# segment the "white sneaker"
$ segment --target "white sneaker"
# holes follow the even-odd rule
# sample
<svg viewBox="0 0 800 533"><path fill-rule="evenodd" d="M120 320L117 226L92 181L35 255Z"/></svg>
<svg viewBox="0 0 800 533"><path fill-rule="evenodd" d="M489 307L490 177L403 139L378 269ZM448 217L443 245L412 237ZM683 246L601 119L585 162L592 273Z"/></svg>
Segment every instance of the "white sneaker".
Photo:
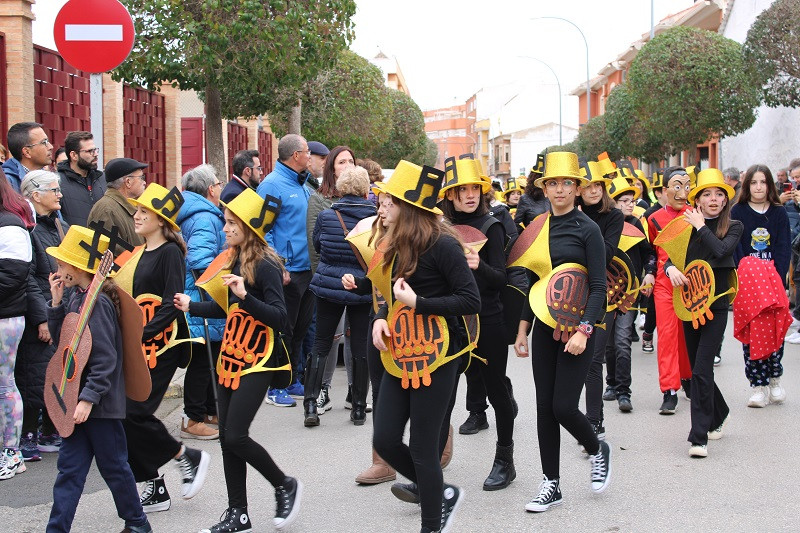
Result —
<svg viewBox="0 0 800 533"><path fill-rule="evenodd" d="M751 396L748 401L748 407L755 408L761 408L766 407L769 402L769 392L768 387L758 386L753 386L752 388L753 392Z"/></svg>
<svg viewBox="0 0 800 533"><path fill-rule="evenodd" d="M795 332L790 335L789 335L785 338L785 342L792 344L800 344L800 332Z"/></svg>
<svg viewBox="0 0 800 533"><path fill-rule="evenodd" d="M644 326L646 319L646 314L640 312L636 320L636 327L641 330L645 327Z"/></svg>
<svg viewBox="0 0 800 533"><path fill-rule="evenodd" d="M770 381L768 389L769 389L769 402L777 404L781 404L785 401L786 397L786 393L784 388L780 384L780 377L773 377Z"/></svg>
<svg viewBox="0 0 800 533"><path fill-rule="evenodd" d="M800 328L800 320L797 320L799 319L793 317L792 320L792 322L790 326L790 329L795 328Z"/></svg>

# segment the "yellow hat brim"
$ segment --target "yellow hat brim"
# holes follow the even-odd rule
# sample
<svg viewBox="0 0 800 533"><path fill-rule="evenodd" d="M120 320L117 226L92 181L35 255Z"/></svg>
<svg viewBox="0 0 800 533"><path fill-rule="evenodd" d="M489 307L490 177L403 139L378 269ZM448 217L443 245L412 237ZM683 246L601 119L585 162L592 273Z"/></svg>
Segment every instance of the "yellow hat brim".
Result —
<svg viewBox="0 0 800 533"><path fill-rule="evenodd" d="M694 204L695 198L704 190L710 188L719 188L725 192L729 201L733 199L735 192L733 188L726 184L722 183L706 183L701 185L697 186L690 191L687 198L688 202Z"/></svg>
<svg viewBox="0 0 800 533"><path fill-rule="evenodd" d="M589 179L588 181L584 176L569 176L545 176L538 178L534 181L534 186L545 189L544 182L553 179L571 179L576 181L578 187L583 187L591 183Z"/></svg>
<svg viewBox="0 0 800 533"><path fill-rule="evenodd" d="M609 194L612 198L616 200L616 198L628 192L634 192L634 199L638 199L641 195L641 191L633 186L629 187L623 188L619 190L614 192L613 195Z"/></svg>
<svg viewBox="0 0 800 533"><path fill-rule="evenodd" d="M85 263L86 259L85 257L80 257L81 261L76 257L66 254L64 250L59 249L59 247L46 247L46 252L57 260L59 260L69 264L81 270L92 274L96 274L97 267L91 269L87 268ZM101 261L96 261L98 267Z"/></svg>

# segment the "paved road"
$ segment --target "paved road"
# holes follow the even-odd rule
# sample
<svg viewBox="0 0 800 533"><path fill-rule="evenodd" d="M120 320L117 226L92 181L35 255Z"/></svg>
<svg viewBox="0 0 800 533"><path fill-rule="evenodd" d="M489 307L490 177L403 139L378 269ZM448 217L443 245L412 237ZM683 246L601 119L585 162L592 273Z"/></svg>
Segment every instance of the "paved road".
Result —
<svg viewBox="0 0 800 533"><path fill-rule="evenodd" d="M506 491L486 492L480 490L493 458L495 440L493 419L491 429L474 436L456 436L454 458L444 477L467 491L465 503L455 520L454 531L566 531L577 532L722 531L799 531L800 510L796 500L800 458L790 439L800 433L800 363L800 347L787 345L784 384L789 396L786 404L759 409L747 409L748 385L744 377L740 344L731 337L730 324L723 350L723 363L717 370L717 380L733 411L724 440L710 443L708 459L688 458L689 404L681 394L677 414L669 417L657 415L662 396L658 390L655 356L634 349L634 412L621 414L614 403L606 403L606 427L612 448L613 482L602 496L589 492L589 464L572 438L563 433L561 472L564 505L538 515L524 512L524 504L536 493L541 474L536 441L534 391L529 361L510 358L509 371L521 407L515 432L517 479ZM399 502L389 493L389 484L367 487L356 486L353 479L370 461L371 421L359 428L352 425L343 406L345 373L342 368L336 373L332 395L336 408L323 416L321 428L303 429L301 407L279 409L264 405L251 428L254 438L265 445L286 472L303 480L306 488L302 511L291 530L297 532L356 532L419 531L419 507ZM55 458L48 453L43 462L28 464L28 472L0 485L0 532L43 532L50 506L52 480L55 476ZM177 470L169 465L164 470L173 499L171 510L149 516L156 532L193 532L214 523L226 507L226 493L218 443L192 441L212 454L212 466L205 487L192 501L181 501ZM122 529L109 492L94 469L74 522L74 532L108 532ZM255 531L270 531L275 498L271 486L251 470L248 482L250 509ZM178 430L180 402L170 399L162 408L168 427ZM463 379L453 420L456 426L465 420Z"/></svg>

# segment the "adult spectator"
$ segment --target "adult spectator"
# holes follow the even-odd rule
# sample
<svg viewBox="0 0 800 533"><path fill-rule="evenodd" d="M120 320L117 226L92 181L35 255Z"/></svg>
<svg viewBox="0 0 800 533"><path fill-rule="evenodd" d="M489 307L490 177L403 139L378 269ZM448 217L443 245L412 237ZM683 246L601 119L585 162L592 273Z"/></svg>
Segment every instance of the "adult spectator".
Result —
<svg viewBox="0 0 800 533"><path fill-rule="evenodd" d="M185 292L192 301L201 301L199 291L194 280L201 275L217 255L221 253L225 245L225 237L223 232L224 216L219 208L221 184L212 165L203 164L190 170L183 175L182 182L184 203L181 207L176 220L187 247L186 262ZM197 345L184 379L184 414L180 430L181 437L205 440L218 438L219 432L207 424L217 421L217 413L211 379L211 362L207 356L205 347ZM219 355L226 319L207 319L211 354L215 358ZM196 338L204 336L203 318L187 315L191 336Z"/></svg>
<svg viewBox="0 0 800 533"><path fill-rule="evenodd" d="M7 159L11 157L6 147L1 144L0 145L0 164L4 163Z"/></svg>
<svg viewBox="0 0 800 533"><path fill-rule="evenodd" d="M56 166L60 163L64 161L69 161L64 147L59 147L55 152L53 156L53 161Z"/></svg>
<svg viewBox="0 0 800 533"><path fill-rule="evenodd" d="M249 187L255 190L261 182L263 175L263 171L257 150L241 150L235 154L232 163L233 175L223 190L220 196L220 200L224 203L230 202L244 190Z"/></svg>
<svg viewBox="0 0 800 533"><path fill-rule="evenodd" d="M144 169L149 165L129 158L118 158L109 161L105 168L105 177L107 184L107 189L105 193L94 205L88 215L87 226L93 222L101 223L108 229L116 227L122 240L133 246L138 246L144 244L144 239L135 232L133 216L137 208L127 200L136 199L144 192L147 184ZM113 252L116 257L125 250L122 246L117 244Z"/></svg>
<svg viewBox="0 0 800 533"><path fill-rule="evenodd" d="M309 178L307 179L307 183L314 191L318 190L323 176L326 159L330 151L323 143L316 141L309 141L308 146L311 153L309 164Z"/></svg>
<svg viewBox="0 0 800 533"><path fill-rule="evenodd" d="M69 132L66 137L64 149L68 159L57 166L57 170L61 178L61 188L63 196L61 215L68 224L86 226L89 213L96 202L105 194L107 186L102 172L97 169L99 150L95 145L92 133L84 131Z"/></svg>
<svg viewBox="0 0 800 533"><path fill-rule="evenodd" d="M383 175L381 166L376 162L370 159L358 159L355 165L365 168L368 172L370 183L370 190L368 194L368 199L377 206L378 202L377 196L372 189L372 184L383 181Z"/></svg>
<svg viewBox="0 0 800 533"><path fill-rule="evenodd" d="M777 171L776 176L776 186L777 184L780 191L781 186L789 181L789 168L784 168Z"/></svg>
<svg viewBox="0 0 800 533"><path fill-rule="evenodd" d="M51 163L52 151L53 147L40 124L33 122L16 123L9 129L7 137L8 147L12 157L6 160L2 166L7 180L14 190L19 193L21 182L27 172L42 169Z"/></svg>
<svg viewBox="0 0 800 533"><path fill-rule="evenodd" d="M58 339L51 339L47 319L47 306L51 299L49 275L59 269L55 258L46 253L46 248L60 244L69 227L56 213L63 207L59 175L49 171L38 170L27 173L21 184L21 194L34 205L36 225L30 233L33 253L31 276L36 288L29 291L25 329L19 346L15 377L23 402L22 435L20 449L26 462L40 460L40 452L58 452L62 441L45 408L43 394L46 370L58 343ZM41 413L42 429L39 434L39 419ZM68 299L72 289L66 289L65 295Z"/></svg>
<svg viewBox="0 0 800 533"><path fill-rule="evenodd" d="M307 179L310 154L307 141L301 135L289 134L280 139L278 146L278 160L273 171L267 175L256 190L262 198L272 196L281 202L280 211L271 230L267 235L268 244L285 260L285 267L291 279L283 287L287 310L287 325L284 336L294 373L298 379L287 389L271 389L267 395L267 403L278 406L293 406L297 404L289 395L301 397L305 394L300 381L302 370L300 364L301 345L311 320L314 297L308 288L312 277L307 238L306 221L310 191L305 185Z"/></svg>
<svg viewBox="0 0 800 533"><path fill-rule="evenodd" d="M735 193L734 197L731 201L731 206L737 203L741 193L740 188L740 180L742 176L742 172L738 168L734 167L731 167L723 170L723 174L724 178L726 184L734 188Z"/></svg>

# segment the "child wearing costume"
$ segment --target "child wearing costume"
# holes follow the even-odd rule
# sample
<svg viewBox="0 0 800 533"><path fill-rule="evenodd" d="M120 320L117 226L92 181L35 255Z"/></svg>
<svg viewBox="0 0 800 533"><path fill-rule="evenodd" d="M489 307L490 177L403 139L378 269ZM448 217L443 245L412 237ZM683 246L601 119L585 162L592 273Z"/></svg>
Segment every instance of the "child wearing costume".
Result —
<svg viewBox="0 0 800 533"><path fill-rule="evenodd" d="M128 463L127 443L122 423L126 413L125 382L123 375L123 339L119 322L119 300L113 282L105 281L88 321L88 326L94 340L87 363L80 379L81 385L74 417L75 426L71 435L63 438L58 457L58 473L53 489L53 505L47 527L47 533L66 532L70 529L92 459L96 462L99 471L112 493L119 516L125 521L126 531L133 533L146 533L152 531L139 499L135 480ZM58 261L58 272L49 275L53 304L48 310L48 323L53 339L59 339L66 314L79 311L87 295L87 291L102 255L108 249L109 241L105 236L95 241L95 233L87 228L71 226L60 246L47 248L47 252ZM68 302L62 302L65 287L77 287Z"/></svg>

